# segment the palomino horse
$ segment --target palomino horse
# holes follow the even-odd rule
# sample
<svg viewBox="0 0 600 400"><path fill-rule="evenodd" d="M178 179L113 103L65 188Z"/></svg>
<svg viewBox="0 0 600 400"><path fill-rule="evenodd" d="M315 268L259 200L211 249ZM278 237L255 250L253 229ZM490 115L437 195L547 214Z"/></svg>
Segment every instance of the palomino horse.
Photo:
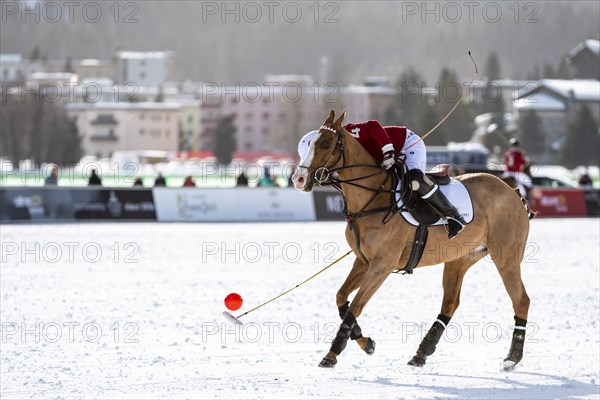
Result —
<svg viewBox="0 0 600 400"><path fill-rule="evenodd" d="M349 338L355 340L368 355L374 352L375 344L370 338L362 336L360 328L356 321L371 298L393 271L404 267L409 257L416 228L397 215L384 223L381 213L369 213L368 210L389 208L392 184L387 171L383 170L363 147L342 126L345 112L336 120L333 110L309 145L308 151L292 178L296 189L307 192L311 191L314 183L335 179L340 185L347 202L347 213L352 219L346 230L346 239L357 257L347 278L337 293L336 302L343 321L329 351L318 366L328 368L334 367ZM433 352L446 326L458 307L463 277L471 266L490 253L512 302L515 316L515 328L508 357L504 361L503 370L511 370L522 359L526 325L530 301L521 278L520 264L523 258L529 230L528 214L520 198L509 186L493 175L477 173L457 177L466 187L473 201L474 219L459 236L452 240L452 251L440 251L450 244L443 226L430 227L428 241L418 267L444 263L443 282L444 295L440 314L421 343L415 355L408 364L421 367ZM348 304L349 295L358 290L352 302ZM332 178L332 172L338 172L338 178Z"/></svg>

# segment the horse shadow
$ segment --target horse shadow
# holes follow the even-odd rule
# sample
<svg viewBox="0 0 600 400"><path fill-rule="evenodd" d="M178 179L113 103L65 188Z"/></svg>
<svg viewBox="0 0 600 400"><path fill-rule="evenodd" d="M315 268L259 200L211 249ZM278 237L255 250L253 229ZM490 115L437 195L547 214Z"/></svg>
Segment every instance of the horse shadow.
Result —
<svg viewBox="0 0 600 400"><path fill-rule="evenodd" d="M512 378L498 378L477 376L427 373L419 374L425 376L469 379L470 380L486 380L491 382L488 387L463 388L451 386L401 383L388 378L380 377L374 380L356 379L362 382L399 388L428 389L436 393L431 396L435 398L442 397L469 398L479 399L483 398L510 399L536 399L551 398L572 399L584 396L600 396L600 385L596 383L587 383L556 375L528 372L511 372L510 374L516 377L520 375L541 377L554 380L556 384L545 383L541 384L526 383Z"/></svg>

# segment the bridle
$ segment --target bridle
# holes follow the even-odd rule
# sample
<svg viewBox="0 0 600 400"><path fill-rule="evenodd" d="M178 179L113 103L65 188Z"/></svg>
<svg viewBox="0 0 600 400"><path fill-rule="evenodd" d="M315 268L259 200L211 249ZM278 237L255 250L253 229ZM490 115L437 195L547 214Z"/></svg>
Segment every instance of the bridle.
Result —
<svg viewBox="0 0 600 400"><path fill-rule="evenodd" d="M398 179L393 171L382 169L379 165L373 164L346 164L346 157L345 152L343 127L337 130L330 126L324 125L319 128L319 131L324 130L335 133L337 138L334 150L322 167L302 167L309 171L314 170L314 179L321 186L332 186L341 194L344 201L344 212L346 217L346 221L351 224L355 219L365 216L381 213L386 213L382 219L382 223L387 223L399 209L397 208L395 196L397 192L395 188ZM342 189L342 184L354 186L373 193L369 199L361 209L357 212L350 212L348 209L348 203L345 195ZM344 170L360 167L376 169L376 172L350 179L341 179L337 173ZM390 198L390 206L367 209L380 194L389 194ZM369 187L357 182L382 174L383 172L385 175L383 182L376 188ZM392 182L391 189L386 189L388 182ZM330 168L338 164L341 160L341 167ZM330 164L335 156L337 152L337 157L334 162Z"/></svg>

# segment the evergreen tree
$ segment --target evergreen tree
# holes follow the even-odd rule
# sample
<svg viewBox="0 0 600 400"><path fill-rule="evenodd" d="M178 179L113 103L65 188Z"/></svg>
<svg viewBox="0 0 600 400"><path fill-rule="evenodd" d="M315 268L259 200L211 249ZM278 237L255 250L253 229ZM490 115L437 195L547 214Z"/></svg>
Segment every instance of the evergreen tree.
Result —
<svg viewBox="0 0 600 400"><path fill-rule="evenodd" d="M235 150L237 145L236 140L236 128L233 122L233 116L227 116L221 118L217 126L215 134L215 146L214 153L219 163L225 165L231 163L232 159L232 155Z"/></svg>
<svg viewBox="0 0 600 400"><path fill-rule="evenodd" d="M546 79L554 79L556 78L556 74L552 64L546 63L544 66L543 78Z"/></svg>
<svg viewBox="0 0 600 400"><path fill-rule="evenodd" d="M68 57L66 61L65 65L63 69L64 72L69 73L75 73L75 72L72 66L72 61L70 57Z"/></svg>
<svg viewBox="0 0 600 400"><path fill-rule="evenodd" d="M492 81L500 79L501 77L500 61L496 52L493 52L488 55L486 62L486 69L485 69L487 81Z"/></svg>
<svg viewBox="0 0 600 400"><path fill-rule="evenodd" d="M41 59L42 57L41 51L38 45L36 45L31 52L29 56L29 60L32 61L37 61Z"/></svg>
<svg viewBox="0 0 600 400"><path fill-rule="evenodd" d="M458 142L465 142L472 138L473 130L473 122L475 115L474 107L467 102L467 99L463 98L450 117L437 129L443 131L442 136L449 141ZM465 89L459 80L455 72L447 68L443 68L440 74L438 92L438 100L436 103L436 112L440 119L446 116L460 98Z"/></svg>
<svg viewBox="0 0 600 400"><path fill-rule="evenodd" d="M158 103L160 103L164 102L164 92L163 85L160 85L158 91L157 95L155 97L154 101Z"/></svg>
<svg viewBox="0 0 600 400"><path fill-rule="evenodd" d="M425 135L429 131L438 123L441 118L438 113L435 104L425 104L421 107L415 127L415 132L421 136ZM448 141L445 135L445 131L439 129L434 132L425 139L426 146L445 146Z"/></svg>
<svg viewBox="0 0 600 400"><path fill-rule="evenodd" d="M63 107L59 104L38 100L35 94L29 94L23 98L19 96L8 96L0 108L0 146L3 155L9 158L15 163L30 158L39 163L44 162L52 162L60 164L76 163L80 158L82 154L79 135L76 122L68 117Z"/></svg>
<svg viewBox="0 0 600 400"><path fill-rule="evenodd" d="M542 127L542 120L534 110L529 110L519 122L519 128L522 145L527 152L533 155L538 155L544 152L545 146L545 136Z"/></svg>
<svg viewBox="0 0 600 400"><path fill-rule="evenodd" d="M567 57L566 55L561 58L561 59L556 75L558 79L571 79L570 68L569 64L567 61Z"/></svg>
<svg viewBox="0 0 600 400"><path fill-rule="evenodd" d="M427 105L421 92L425 84L423 77L411 66L401 74L396 85L397 92L394 101L394 109L387 112L388 117L394 119L393 125L404 125L414 130L422 108Z"/></svg>
<svg viewBox="0 0 600 400"><path fill-rule="evenodd" d="M580 165L595 166L600 166L599 158L600 138L598 128L598 124L593 117L591 110L587 105L582 105L578 111L575 120L569 126L566 141L562 153L562 160L565 166L569 168L573 168Z"/></svg>

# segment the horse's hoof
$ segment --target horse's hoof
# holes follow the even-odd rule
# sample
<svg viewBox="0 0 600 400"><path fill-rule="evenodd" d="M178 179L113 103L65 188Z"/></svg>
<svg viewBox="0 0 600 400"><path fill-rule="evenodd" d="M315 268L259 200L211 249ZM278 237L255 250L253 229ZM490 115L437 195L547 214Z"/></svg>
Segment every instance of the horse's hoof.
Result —
<svg viewBox="0 0 600 400"><path fill-rule="evenodd" d="M364 351L367 355L373 355L375 351L375 345L376 345L375 341L370 338L368 338L367 341L365 348L363 349Z"/></svg>
<svg viewBox="0 0 600 400"><path fill-rule="evenodd" d="M517 362L510 360L504 360L503 362L501 371L504 372L510 372L514 370L517 364Z"/></svg>
<svg viewBox="0 0 600 400"><path fill-rule="evenodd" d="M318 367L323 368L327 368L331 369L334 368L337 362L337 361L326 358L321 359L323 360L319 363Z"/></svg>
<svg viewBox="0 0 600 400"><path fill-rule="evenodd" d="M418 367L422 367L425 365L426 361L425 359L416 355L406 364L408 365Z"/></svg>

